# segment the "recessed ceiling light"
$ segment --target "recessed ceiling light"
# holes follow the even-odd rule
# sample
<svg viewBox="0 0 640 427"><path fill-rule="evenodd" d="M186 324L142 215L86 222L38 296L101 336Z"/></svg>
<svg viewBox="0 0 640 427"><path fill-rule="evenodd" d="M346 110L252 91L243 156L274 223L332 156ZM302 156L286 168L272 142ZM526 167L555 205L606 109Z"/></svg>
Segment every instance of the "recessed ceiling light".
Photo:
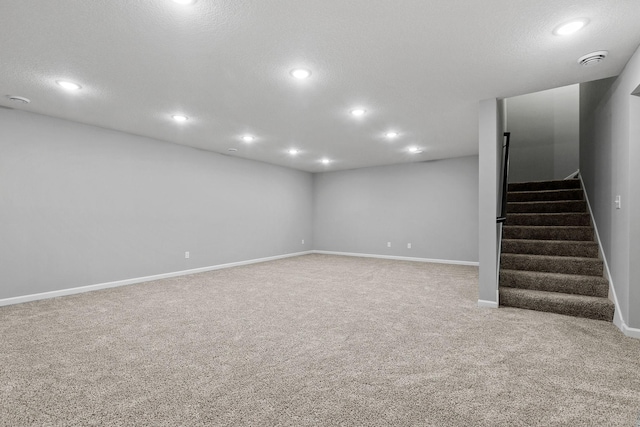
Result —
<svg viewBox="0 0 640 427"><path fill-rule="evenodd" d="M255 140L255 137L250 135L245 135L241 137L242 140L246 142L251 142Z"/></svg>
<svg viewBox="0 0 640 427"><path fill-rule="evenodd" d="M291 69L290 73L294 78L299 79L305 79L311 76L311 70L301 68Z"/></svg>
<svg viewBox="0 0 640 427"><path fill-rule="evenodd" d="M353 109L349 112L354 116L363 116L366 112L366 110L364 109L359 108L355 109Z"/></svg>
<svg viewBox="0 0 640 427"><path fill-rule="evenodd" d="M176 3L183 5L187 5L192 4L196 2L196 0L172 0Z"/></svg>
<svg viewBox="0 0 640 427"><path fill-rule="evenodd" d="M11 101L19 103L23 103L27 104L31 102L30 99L24 97L18 96L7 95L7 98Z"/></svg>
<svg viewBox="0 0 640 427"><path fill-rule="evenodd" d="M188 119L188 117L183 115L173 115L171 116L175 121L180 122L186 122Z"/></svg>
<svg viewBox="0 0 640 427"><path fill-rule="evenodd" d="M411 153L416 154L422 153L422 150L420 148L416 147L409 147L408 151Z"/></svg>
<svg viewBox="0 0 640 427"><path fill-rule="evenodd" d="M554 34L562 36L572 34L578 31L584 27L589 21L586 19L579 19L569 22L565 23L559 26L554 30Z"/></svg>
<svg viewBox="0 0 640 427"><path fill-rule="evenodd" d="M400 135L398 134L400 133L393 131L389 131L391 132L387 132L385 136L388 138L394 138Z"/></svg>
<svg viewBox="0 0 640 427"><path fill-rule="evenodd" d="M299 153L299 150L295 149L289 149L288 152L290 155L295 155Z"/></svg>
<svg viewBox="0 0 640 427"><path fill-rule="evenodd" d="M320 160L322 164L327 165L330 163L330 160L326 158L324 158Z"/></svg>
<svg viewBox="0 0 640 427"><path fill-rule="evenodd" d="M77 90L81 89L81 85L68 81L61 80L57 80L56 83L63 88L69 90Z"/></svg>

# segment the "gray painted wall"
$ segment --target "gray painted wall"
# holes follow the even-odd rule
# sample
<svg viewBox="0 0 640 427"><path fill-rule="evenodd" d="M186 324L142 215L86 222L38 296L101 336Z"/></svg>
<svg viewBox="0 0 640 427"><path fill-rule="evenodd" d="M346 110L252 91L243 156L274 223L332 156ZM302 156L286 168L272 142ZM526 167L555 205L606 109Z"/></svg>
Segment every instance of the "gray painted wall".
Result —
<svg viewBox="0 0 640 427"><path fill-rule="evenodd" d="M312 248L313 179L311 174L257 162L234 158L146 138L15 110L0 109L0 299L139 277L308 250ZM184 251L190 251L190 258L185 260Z"/></svg>
<svg viewBox="0 0 640 427"><path fill-rule="evenodd" d="M563 179L577 170L579 163L579 85L573 85L507 99L507 128L511 133L510 167L509 182L515 182Z"/></svg>
<svg viewBox="0 0 640 427"><path fill-rule="evenodd" d="M612 280L620 307L623 321L632 328L640 328L640 221L640 140L640 106L638 98L630 94L640 85L640 51L638 49L617 79L610 79L582 84L580 93L581 115L580 169L592 207L595 220L611 272ZM617 194L622 197L622 209L616 209L613 203Z"/></svg>
<svg viewBox="0 0 640 427"><path fill-rule="evenodd" d="M501 179L502 147L503 141L505 108L503 100L489 99L479 102L479 168L478 179L479 207L478 219L479 233L478 245L479 249L479 303L485 306L497 307L499 302L498 287L498 251L499 234L501 230L496 221L499 211L499 188Z"/></svg>
<svg viewBox="0 0 640 427"><path fill-rule="evenodd" d="M461 158L315 174L314 247L318 250L478 262L478 193L477 188L478 158L474 156ZM407 243L411 243L413 248L407 249ZM387 242L391 242L391 248L387 248Z"/></svg>

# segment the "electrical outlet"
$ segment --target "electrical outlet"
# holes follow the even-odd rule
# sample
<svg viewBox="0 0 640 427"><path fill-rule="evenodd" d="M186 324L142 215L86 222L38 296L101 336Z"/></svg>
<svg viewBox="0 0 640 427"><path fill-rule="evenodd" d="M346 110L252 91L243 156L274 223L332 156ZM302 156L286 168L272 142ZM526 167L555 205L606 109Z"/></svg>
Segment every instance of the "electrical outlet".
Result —
<svg viewBox="0 0 640 427"><path fill-rule="evenodd" d="M389 247L391 247L391 242L387 242L387 247L391 248Z"/></svg>
<svg viewBox="0 0 640 427"><path fill-rule="evenodd" d="M187 251L185 253L185 259L191 258L190 257L190 253L191 252Z"/></svg>
<svg viewBox="0 0 640 427"><path fill-rule="evenodd" d="M411 243L408 243L407 246L408 249L411 249L412 245Z"/></svg>
<svg viewBox="0 0 640 427"><path fill-rule="evenodd" d="M305 240L303 239L302 238L301 244L304 245L305 244Z"/></svg>
<svg viewBox="0 0 640 427"><path fill-rule="evenodd" d="M619 195L618 194L615 198L615 205L616 209L621 209L621 196Z"/></svg>

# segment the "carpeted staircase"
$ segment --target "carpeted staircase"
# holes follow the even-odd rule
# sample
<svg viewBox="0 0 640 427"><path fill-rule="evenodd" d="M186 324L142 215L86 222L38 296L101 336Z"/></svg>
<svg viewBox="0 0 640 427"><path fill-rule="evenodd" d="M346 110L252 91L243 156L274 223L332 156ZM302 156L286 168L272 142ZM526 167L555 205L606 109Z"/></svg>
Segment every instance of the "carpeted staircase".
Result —
<svg viewBox="0 0 640 427"><path fill-rule="evenodd" d="M514 183L508 185L507 219L504 223L500 271L500 305L602 320L613 321L614 305L608 298L609 283L603 276L603 262L599 257L599 251L579 178L566 180Z"/></svg>

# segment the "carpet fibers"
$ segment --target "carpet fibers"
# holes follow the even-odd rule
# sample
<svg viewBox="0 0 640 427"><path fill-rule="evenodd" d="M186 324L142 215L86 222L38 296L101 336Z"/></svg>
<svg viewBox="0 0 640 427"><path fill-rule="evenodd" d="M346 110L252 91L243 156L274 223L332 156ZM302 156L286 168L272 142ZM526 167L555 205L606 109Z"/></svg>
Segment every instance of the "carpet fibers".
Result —
<svg viewBox="0 0 640 427"><path fill-rule="evenodd" d="M640 341L624 337L611 323L513 308L477 309L477 267L332 256L316 254L0 308L0 426L509 426L634 426L640 411Z"/></svg>
<svg viewBox="0 0 640 427"><path fill-rule="evenodd" d="M604 261L599 255L594 229L586 206L574 206L575 212L567 212L568 208L564 204L571 200L585 201L580 179L509 183L507 197L507 218L503 228L502 251L500 259L500 305L535 310L608 321L614 320L615 304L608 298L609 282L604 276ZM529 207L526 213L511 213L517 206L538 203L539 211Z"/></svg>

